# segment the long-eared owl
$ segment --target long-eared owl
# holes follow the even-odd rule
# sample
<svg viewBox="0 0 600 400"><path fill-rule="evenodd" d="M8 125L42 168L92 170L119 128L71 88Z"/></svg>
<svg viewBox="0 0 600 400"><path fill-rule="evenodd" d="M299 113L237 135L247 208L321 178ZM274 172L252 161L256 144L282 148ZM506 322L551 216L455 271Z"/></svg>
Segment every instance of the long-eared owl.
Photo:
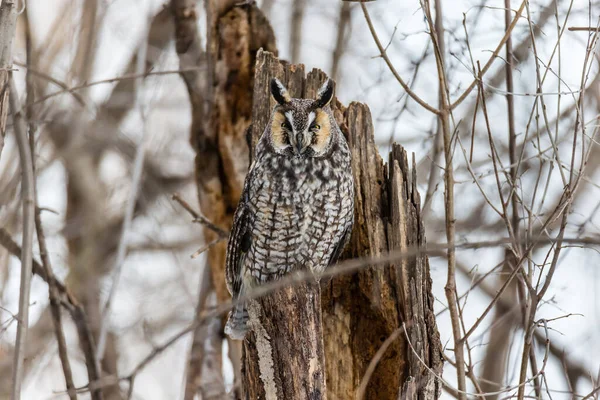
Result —
<svg viewBox="0 0 600 400"><path fill-rule="evenodd" d="M227 286L235 301L253 287L278 278L291 271L307 268L318 278L325 268L335 262L349 239L352 229L354 205L354 188L351 167L351 155L346 141L334 118L329 104L333 96L333 83L328 79L318 92L316 100L292 98L282 83L274 78L270 84L271 93L277 103L273 109L269 122L256 147L255 158L246 177L244 188L235 216L227 247L226 268ZM232 339L243 339L247 330L248 314L245 303L239 303L230 314L225 331Z"/></svg>

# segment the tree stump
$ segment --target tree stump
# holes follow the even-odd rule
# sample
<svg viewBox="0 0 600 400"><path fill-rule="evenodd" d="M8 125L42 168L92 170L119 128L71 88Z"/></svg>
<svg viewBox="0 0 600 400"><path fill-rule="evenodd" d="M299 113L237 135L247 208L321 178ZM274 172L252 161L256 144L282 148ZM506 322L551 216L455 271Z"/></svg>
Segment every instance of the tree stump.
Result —
<svg viewBox="0 0 600 400"><path fill-rule="evenodd" d="M311 282L284 288L253 301L250 308L251 330L244 341L243 384L246 399L352 399L357 397L360 384L371 361L384 342L392 335L396 336L378 362L364 392L364 399L436 399L441 391L441 383L428 369L440 376L442 370L441 347L434 314L428 258L423 254L381 266L369 266L352 275L337 276L320 284ZM355 224L351 239L342 259L380 256L391 250L425 247L425 237L420 214L420 199L416 186L414 157L410 168L404 148L394 143L387 165L382 159L375 144L371 116L367 105L353 102L346 108L334 99L332 105L337 121L346 136L352 152L352 165L355 182ZM274 104L269 91L269 81L276 76L287 86L292 97L312 98L326 78L324 72L314 69L305 78L304 65L293 65L276 59L271 53L259 51L257 57L251 128L248 136L252 152L265 128Z"/></svg>

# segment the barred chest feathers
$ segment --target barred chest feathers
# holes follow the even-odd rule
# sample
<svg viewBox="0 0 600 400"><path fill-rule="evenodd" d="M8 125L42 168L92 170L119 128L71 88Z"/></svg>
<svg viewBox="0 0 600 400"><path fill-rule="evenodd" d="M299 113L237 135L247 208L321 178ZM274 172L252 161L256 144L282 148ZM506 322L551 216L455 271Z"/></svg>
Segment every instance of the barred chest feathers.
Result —
<svg viewBox="0 0 600 400"><path fill-rule="evenodd" d="M244 281L251 286L284 274L295 268L309 268L318 274L322 272L329 263L335 245L340 240L353 218L353 185L350 165L349 152L346 157L340 157L337 164L328 158L320 159L283 158L275 154L265 154L264 159L259 161L254 172L259 179L249 189L247 200L255 233L244 267Z"/></svg>

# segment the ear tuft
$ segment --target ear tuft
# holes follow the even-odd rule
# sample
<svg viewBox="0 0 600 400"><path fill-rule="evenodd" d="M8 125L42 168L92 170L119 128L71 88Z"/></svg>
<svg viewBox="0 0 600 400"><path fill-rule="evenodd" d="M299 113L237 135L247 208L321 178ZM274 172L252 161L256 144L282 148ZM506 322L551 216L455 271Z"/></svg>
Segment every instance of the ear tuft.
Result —
<svg viewBox="0 0 600 400"><path fill-rule="evenodd" d="M285 87L277 78L272 78L270 85L271 93L275 100L281 105L285 105L291 101L291 97L289 93Z"/></svg>
<svg viewBox="0 0 600 400"><path fill-rule="evenodd" d="M315 108L322 108L329 104L332 101L334 88L333 82L331 79L327 79L327 80L321 87L318 92L317 97L315 101Z"/></svg>

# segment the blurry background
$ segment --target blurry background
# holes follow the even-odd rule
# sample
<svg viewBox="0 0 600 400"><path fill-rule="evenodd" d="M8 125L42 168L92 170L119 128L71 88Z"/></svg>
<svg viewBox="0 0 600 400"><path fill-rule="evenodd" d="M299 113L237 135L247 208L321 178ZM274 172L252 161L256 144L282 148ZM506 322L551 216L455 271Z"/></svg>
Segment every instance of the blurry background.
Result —
<svg viewBox="0 0 600 400"><path fill-rule="evenodd" d="M105 362L113 373L125 377L158 344L193 321L205 255L189 257L205 244L200 225L170 197L176 192L198 210L193 177L194 153L189 143L190 105L174 46L172 18L163 1L123 0L28 0L23 14L19 15L13 53L17 88L35 126L38 199L54 272L83 302L96 302L94 309L100 314L114 280L113 270L132 183L136 150L142 144L146 152L132 225L125 235L128 249L109 315ZM596 134L600 101L598 54L592 32L563 29L567 27L597 27L600 10L598 1L531 1L513 31L514 119L519 156L523 151L523 163L519 166L516 191L525 205L519 214L521 231L536 230L560 201L571 160L576 121L583 76L586 95L579 108L584 116L584 147L576 145L576 169L580 168L583 153L589 152L563 235L568 238L591 238L600 243L600 150ZM381 58L359 4L311 0L264 0L257 2L273 26L280 58L322 69L337 80L337 96L341 102L364 101L372 109L377 141L384 156L394 140L415 154L428 243L445 243L443 164L436 147L437 118L409 98ZM535 319L547 318L552 350L545 369L548 388L542 398L567 399L584 397L600 384L600 256L597 245L574 245L562 249L554 276ZM480 108L472 131L477 88L453 111L453 132L459 137L454 152L457 242L476 242L508 237L504 221L487 202L501 209L486 125ZM395 69L424 101L438 107L437 71L427 23L419 1L378 0L367 4L373 23ZM446 66L451 100L458 98L473 80L472 61L485 64L504 35L504 1L440 0L443 11ZM23 397L27 399L64 398L64 380L48 307L48 286L35 276L32 281L29 334ZM497 306L470 338L470 362L479 377L488 365L498 367L501 387L518 385L524 331ZM467 328L474 324L503 282L504 247L457 251L457 294L470 293L459 302ZM133 399L182 399L191 342L189 335L170 346L137 375ZM9 393L19 291L20 263L0 247L0 399ZM18 243L21 227L19 159L9 115L5 145L0 158L0 224ZM504 48L485 76L487 114L498 157L509 170ZM444 258L430 257L439 329L446 356L453 361L453 341L444 288L448 266ZM65 316L65 332L76 387L87 384L85 363L78 349L76 328ZM152 20L162 12L164 18L155 28L158 39L144 51L153 72L167 71L140 79L117 79L139 71L136 61ZM536 279L553 254L551 246L537 246L529 264ZM33 100L25 95L26 40L30 44ZM206 15L201 1L197 8L200 36L205 41ZM443 377L456 387L455 367L446 362ZM554 238L560 229L560 218L544 227L548 237ZM537 96L536 66L544 77L543 96ZM233 384L231 365L225 356L225 385ZM545 354L543 346L534 347L540 368ZM503 194L510 192L506 176L499 172ZM517 303L517 292L509 290L506 304ZM487 274L482 284L470 290L471 284ZM511 398L514 389L495 398ZM33 258L41 259L36 244ZM454 398L449 390L441 398ZM535 397L532 387L525 392Z"/></svg>

